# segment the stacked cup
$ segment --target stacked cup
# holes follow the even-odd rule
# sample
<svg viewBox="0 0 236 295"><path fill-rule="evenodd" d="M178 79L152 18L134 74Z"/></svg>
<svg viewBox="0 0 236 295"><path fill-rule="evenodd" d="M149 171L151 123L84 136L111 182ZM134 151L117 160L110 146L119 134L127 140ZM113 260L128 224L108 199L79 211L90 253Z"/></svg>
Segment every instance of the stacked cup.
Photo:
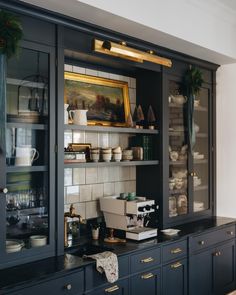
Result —
<svg viewBox="0 0 236 295"><path fill-rule="evenodd" d="M110 148L102 148L102 157L103 161L108 162L110 162L112 157L112 149Z"/></svg>
<svg viewBox="0 0 236 295"><path fill-rule="evenodd" d="M100 148L91 148L90 151L91 156L91 160L94 162L98 162L100 158Z"/></svg>
<svg viewBox="0 0 236 295"><path fill-rule="evenodd" d="M115 162L120 162L122 158L122 151L120 146L117 147L112 149L113 159Z"/></svg>

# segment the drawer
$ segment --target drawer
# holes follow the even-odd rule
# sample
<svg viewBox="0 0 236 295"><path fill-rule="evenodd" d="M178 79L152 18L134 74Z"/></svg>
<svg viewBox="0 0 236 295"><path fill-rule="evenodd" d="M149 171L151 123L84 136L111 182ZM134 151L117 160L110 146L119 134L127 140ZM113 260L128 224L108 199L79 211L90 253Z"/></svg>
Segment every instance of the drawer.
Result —
<svg viewBox="0 0 236 295"><path fill-rule="evenodd" d="M187 241L185 240L183 241L177 242L169 244L170 245L163 246L162 255L163 263L170 261L174 259L177 259L186 255L187 255Z"/></svg>
<svg viewBox="0 0 236 295"><path fill-rule="evenodd" d="M142 271L148 268L150 268L159 265L161 261L161 253L160 248L150 250L141 252L142 253L132 255L131 258L131 273L136 272Z"/></svg>
<svg viewBox="0 0 236 295"><path fill-rule="evenodd" d="M85 294L90 295L106 295L110 294L119 295L129 295L129 283L128 279L124 279L122 280L118 280L117 282L113 283L101 288L98 288L87 293Z"/></svg>
<svg viewBox="0 0 236 295"><path fill-rule="evenodd" d="M233 225L231 226L227 226L227 227L204 234L199 235L191 238L190 241L190 248L191 252L198 251L202 249L204 249L208 247L213 246L218 243L226 241L230 239L235 238L235 226Z"/></svg>
<svg viewBox="0 0 236 295"><path fill-rule="evenodd" d="M68 275L52 280L30 287L23 289L13 293L9 293L12 295L39 295L43 294L58 295L64 295L68 294L73 295L79 295L83 293L84 289L84 272L82 271L78 271L78 272Z"/></svg>
<svg viewBox="0 0 236 295"><path fill-rule="evenodd" d="M102 274L97 271L94 263L90 265L86 266L85 270L86 286L86 290L90 290L101 285L107 284L108 283L106 278L105 273ZM127 256L120 256L119 258L118 256L119 270L119 278L129 275L129 257Z"/></svg>

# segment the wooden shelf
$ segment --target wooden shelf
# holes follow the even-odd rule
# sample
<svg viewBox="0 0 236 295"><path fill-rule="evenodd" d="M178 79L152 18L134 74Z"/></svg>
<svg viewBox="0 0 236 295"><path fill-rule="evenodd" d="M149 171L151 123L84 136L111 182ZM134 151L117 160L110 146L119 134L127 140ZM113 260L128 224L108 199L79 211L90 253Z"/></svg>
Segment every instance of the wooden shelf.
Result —
<svg viewBox="0 0 236 295"><path fill-rule="evenodd" d="M12 123L7 123L7 128L20 128L36 130L47 130L48 126L44 124L40 124L26 123L14 123L10 122Z"/></svg>
<svg viewBox="0 0 236 295"><path fill-rule="evenodd" d="M119 127L101 126L82 126L70 124L66 125L64 125L64 129L67 130L74 130L90 132L98 132L117 133L125 133L144 134L154 134L152 135L158 134L158 130L154 129L155 130L147 129L139 129L133 128Z"/></svg>
<svg viewBox="0 0 236 295"><path fill-rule="evenodd" d="M87 167L87 168L91 167L95 167L114 166L143 166L154 165L158 165L160 161L156 160L150 160L148 161L130 161L112 162L92 162L80 163L76 163L64 164L64 167L67 168L78 168Z"/></svg>
<svg viewBox="0 0 236 295"><path fill-rule="evenodd" d="M46 166L8 166L6 167L6 171L7 173L14 172L43 172L48 171L48 167Z"/></svg>

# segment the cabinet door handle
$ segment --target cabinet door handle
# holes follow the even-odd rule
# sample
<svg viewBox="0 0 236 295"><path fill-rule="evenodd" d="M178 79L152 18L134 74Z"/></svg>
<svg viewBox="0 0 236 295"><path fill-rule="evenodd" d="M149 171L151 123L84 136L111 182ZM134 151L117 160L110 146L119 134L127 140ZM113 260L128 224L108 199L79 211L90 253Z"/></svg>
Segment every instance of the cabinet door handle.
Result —
<svg viewBox="0 0 236 295"><path fill-rule="evenodd" d="M191 172L188 174L192 177L196 176L196 173L195 172Z"/></svg>
<svg viewBox="0 0 236 295"><path fill-rule="evenodd" d="M213 253L213 256L217 256L215 257L221 256L222 253L220 251L216 251L218 252Z"/></svg>
<svg viewBox="0 0 236 295"><path fill-rule="evenodd" d="M7 194L8 193L8 189L6 188L0 188L0 193Z"/></svg>
<svg viewBox="0 0 236 295"><path fill-rule="evenodd" d="M183 252L182 251L182 249L180 248L176 248L171 250L171 254L175 254Z"/></svg>
<svg viewBox="0 0 236 295"><path fill-rule="evenodd" d="M141 276L141 279L149 279L155 276L151 273L147 273L149 274L145 274Z"/></svg>
<svg viewBox="0 0 236 295"><path fill-rule="evenodd" d="M232 231L227 231L227 235L228 234L232 236L234 235L234 232Z"/></svg>
<svg viewBox="0 0 236 295"><path fill-rule="evenodd" d="M72 289L72 285L71 284L67 284L65 287L66 290L70 291Z"/></svg>
<svg viewBox="0 0 236 295"><path fill-rule="evenodd" d="M204 245L205 243L205 241L201 240L203 241L199 241L198 244L200 245Z"/></svg>
<svg viewBox="0 0 236 295"><path fill-rule="evenodd" d="M149 263L154 261L155 260L151 257L147 257L149 258L140 259L142 260L139 262L144 263Z"/></svg>
<svg viewBox="0 0 236 295"><path fill-rule="evenodd" d="M111 287L106 289L105 290L106 293L111 293L116 291L119 290L119 286L115 285Z"/></svg>
<svg viewBox="0 0 236 295"><path fill-rule="evenodd" d="M173 264L172 263L171 268L175 269L181 267L182 265L182 263L178 262Z"/></svg>

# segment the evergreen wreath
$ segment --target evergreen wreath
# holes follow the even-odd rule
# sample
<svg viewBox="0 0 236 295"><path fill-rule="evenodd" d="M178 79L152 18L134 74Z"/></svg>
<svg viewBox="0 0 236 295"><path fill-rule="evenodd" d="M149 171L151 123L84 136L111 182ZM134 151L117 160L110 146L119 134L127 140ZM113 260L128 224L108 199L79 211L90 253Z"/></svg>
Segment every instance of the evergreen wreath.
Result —
<svg viewBox="0 0 236 295"><path fill-rule="evenodd" d="M19 47L19 42L22 38L23 34L21 23L18 17L8 12L1 10L0 13L0 54L4 54L9 58L13 56L18 53Z"/></svg>

